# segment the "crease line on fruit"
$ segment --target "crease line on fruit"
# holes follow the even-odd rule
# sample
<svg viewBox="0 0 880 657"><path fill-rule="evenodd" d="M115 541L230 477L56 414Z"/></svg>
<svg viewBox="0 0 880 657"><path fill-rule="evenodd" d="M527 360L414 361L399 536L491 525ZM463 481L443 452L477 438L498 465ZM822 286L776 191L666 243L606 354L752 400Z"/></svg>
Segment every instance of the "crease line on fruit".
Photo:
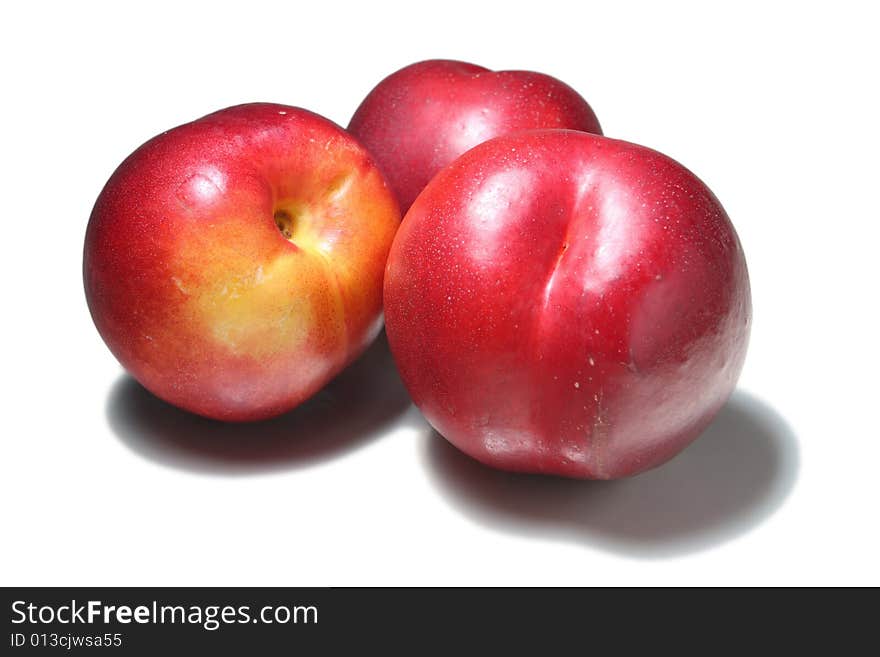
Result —
<svg viewBox="0 0 880 657"><path fill-rule="evenodd" d="M351 333L349 325L348 316L343 294L343 287L337 271L332 265L328 257L318 246L313 247L304 247L303 250L317 257L320 261L328 279L328 285L332 288L335 304L340 314L343 331L343 338L345 345L345 353L348 354L351 342Z"/></svg>

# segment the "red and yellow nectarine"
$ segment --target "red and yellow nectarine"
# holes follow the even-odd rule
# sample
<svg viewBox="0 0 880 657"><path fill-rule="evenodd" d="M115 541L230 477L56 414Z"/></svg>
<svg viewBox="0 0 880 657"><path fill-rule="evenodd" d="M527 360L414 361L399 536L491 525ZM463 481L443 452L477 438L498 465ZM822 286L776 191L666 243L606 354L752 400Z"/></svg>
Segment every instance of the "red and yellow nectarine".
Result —
<svg viewBox="0 0 880 657"><path fill-rule="evenodd" d="M149 390L177 406L213 418L238 421L261 419L284 412L308 398L365 349L381 328L382 275L388 251L399 222L399 207L372 159L356 140L332 122L300 108L271 104L251 104L228 108L159 135L136 150L115 171L98 198L89 222L84 249L84 281L89 307L98 330L121 364Z"/></svg>

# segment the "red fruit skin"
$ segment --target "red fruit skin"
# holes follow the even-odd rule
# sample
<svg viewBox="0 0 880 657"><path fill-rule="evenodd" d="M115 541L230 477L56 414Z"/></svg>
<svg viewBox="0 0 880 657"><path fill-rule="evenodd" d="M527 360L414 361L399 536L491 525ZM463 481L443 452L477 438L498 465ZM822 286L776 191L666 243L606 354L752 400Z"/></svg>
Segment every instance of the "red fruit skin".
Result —
<svg viewBox="0 0 880 657"><path fill-rule="evenodd" d="M430 423L459 449L485 464L505 470L599 479L627 477L664 463L699 436L732 392L744 361L751 315L750 289L743 252L733 226L718 200L698 178L672 159L641 146L579 132L554 130L529 132L497 138L472 149L435 177L410 209L392 245L384 284L386 329L392 352L411 397Z"/></svg>
<svg viewBox="0 0 880 657"><path fill-rule="evenodd" d="M432 176L467 150L491 138L520 130L549 128L570 129L602 134L598 119L589 105L575 90L559 80L544 74L527 71L494 71L468 63L446 60L429 60L407 66L384 79L369 93L354 114L348 128L375 156L398 198L404 214Z"/></svg>
<svg viewBox="0 0 880 657"><path fill-rule="evenodd" d="M258 420L285 412L311 396L364 350L381 328L382 279L388 251L400 219L399 209L378 168L363 147L337 125L311 112L289 106L259 103L228 108L159 135L136 150L114 172L95 203L86 234L83 271L87 303L100 334L119 361L141 384L166 401L203 416L230 421ZM274 217L279 211L282 222L291 234L284 237Z"/></svg>

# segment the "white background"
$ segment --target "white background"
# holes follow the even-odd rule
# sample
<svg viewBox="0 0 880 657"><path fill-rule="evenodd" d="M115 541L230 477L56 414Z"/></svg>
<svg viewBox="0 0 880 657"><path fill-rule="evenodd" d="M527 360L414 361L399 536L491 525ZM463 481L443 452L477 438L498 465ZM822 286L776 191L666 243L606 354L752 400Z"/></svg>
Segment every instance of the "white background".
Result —
<svg viewBox="0 0 880 657"><path fill-rule="evenodd" d="M871 3L737 3L722 11L707 3L450 2L428 3L250 2L242 3L3 3L0 12L3 246L2 269L3 420L0 486L0 583L5 585L710 584L880 584L878 381L878 173L878 48ZM162 406L126 378L92 326L81 289L81 248L90 208L109 174L130 151L156 133L228 105L259 100L301 105L345 125L361 99L383 76L413 61L437 57L462 59L496 69L521 68L552 73L588 98L608 134L664 150L696 172L720 197L739 231L751 270L755 317L751 348L738 392L705 437L669 465L639 478L608 484L510 477L476 466L430 433L404 395L382 349L311 404L270 427L218 428Z"/></svg>

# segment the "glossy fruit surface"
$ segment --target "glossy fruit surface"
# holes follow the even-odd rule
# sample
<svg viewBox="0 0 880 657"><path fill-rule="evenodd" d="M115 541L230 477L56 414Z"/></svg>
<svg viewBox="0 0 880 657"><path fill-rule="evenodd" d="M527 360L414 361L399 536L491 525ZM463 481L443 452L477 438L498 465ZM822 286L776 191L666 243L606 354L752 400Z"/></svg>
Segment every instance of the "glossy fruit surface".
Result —
<svg viewBox="0 0 880 657"><path fill-rule="evenodd" d="M731 394L745 358L751 312L749 282L741 245L725 211L710 190L688 170L666 156L643 147L580 132L550 130L499 137L470 150L434 178L408 212L391 248L385 281L386 328L391 348L410 395L432 425L462 451L489 465L508 470L591 478L615 478L634 474L665 462L697 437Z"/></svg>
<svg viewBox="0 0 880 657"><path fill-rule="evenodd" d="M429 60L407 66L384 79L370 92L354 114L348 129L373 153L385 173L405 212L430 179L443 167L470 148L491 138L520 130L544 128L566 128L601 134L599 122L588 103L570 86L548 75L529 71L494 71L465 62L445 60Z"/></svg>
<svg viewBox="0 0 880 657"><path fill-rule="evenodd" d="M308 398L365 349L380 330L382 278L386 257L400 217L396 201L369 155L355 139L330 121L303 109L273 104L248 104L225 109L159 135L136 150L115 171L98 198L89 221L84 250L84 282L89 307L100 334L122 365L150 391L177 406L209 417L226 420L255 420L283 413Z"/></svg>

